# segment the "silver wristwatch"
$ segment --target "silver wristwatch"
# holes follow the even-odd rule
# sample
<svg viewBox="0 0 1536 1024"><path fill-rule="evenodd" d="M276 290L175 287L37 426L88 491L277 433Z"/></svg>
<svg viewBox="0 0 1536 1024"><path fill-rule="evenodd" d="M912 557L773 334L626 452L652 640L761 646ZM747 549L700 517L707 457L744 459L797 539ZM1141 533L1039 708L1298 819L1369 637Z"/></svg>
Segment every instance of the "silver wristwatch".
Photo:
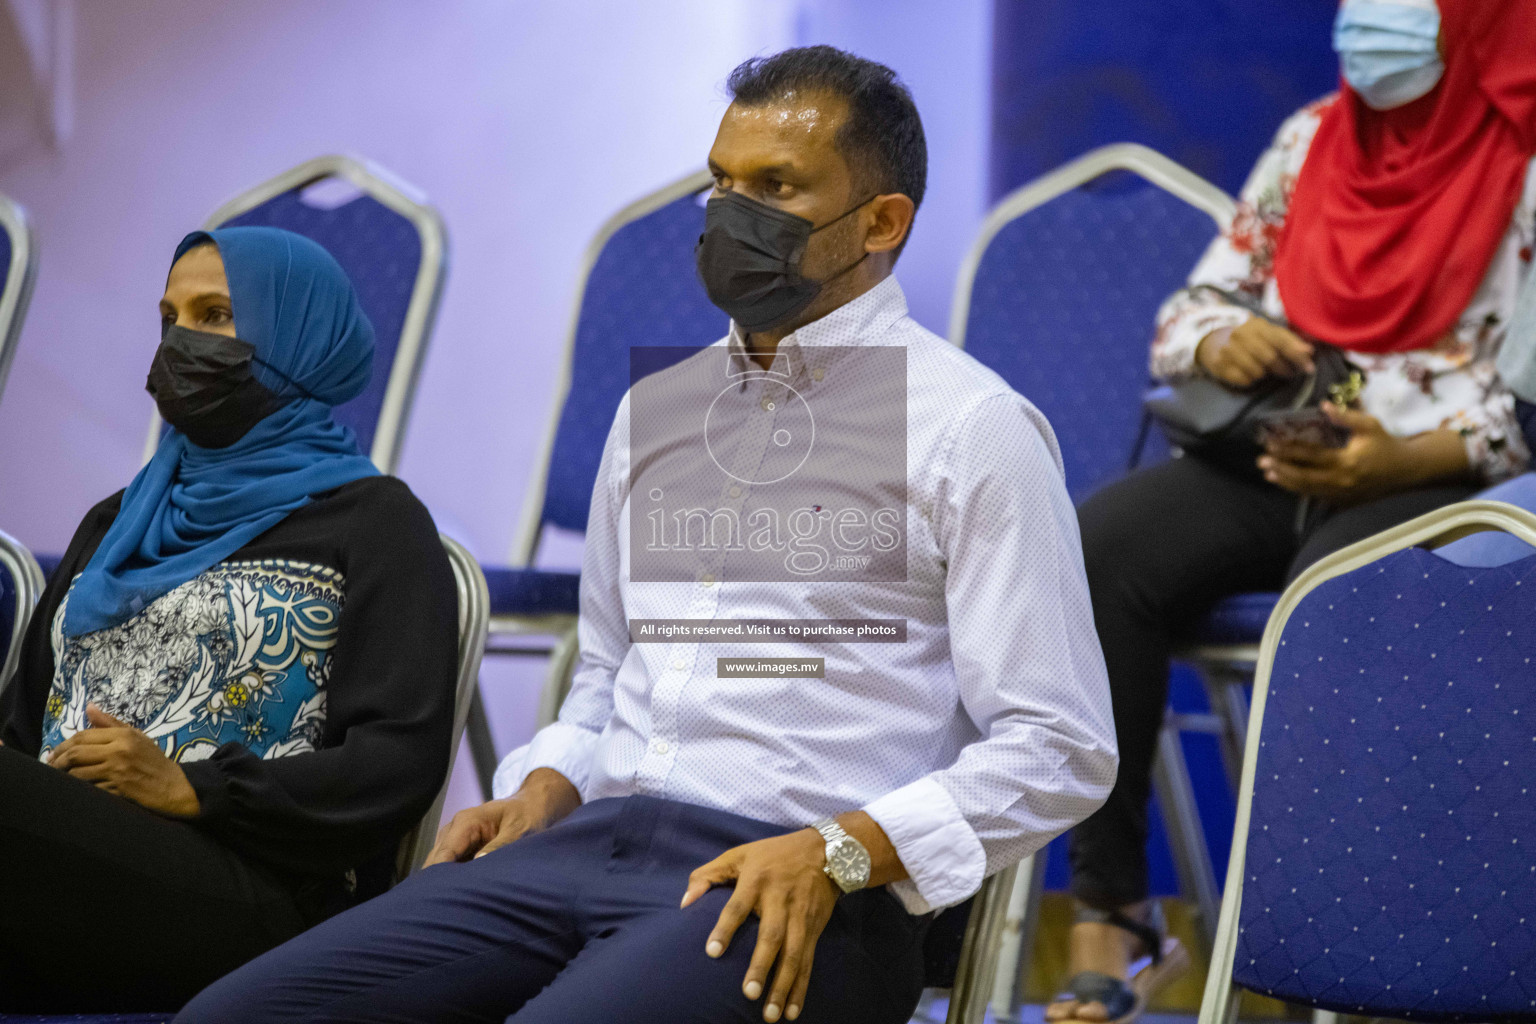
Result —
<svg viewBox="0 0 1536 1024"><path fill-rule="evenodd" d="M869 882L871 870L871 861L867 850L860 842L846 832L834 819L828 818L811 825L826 841L825 853L826 861L824 871L845 894L865 888Z"/></svg>

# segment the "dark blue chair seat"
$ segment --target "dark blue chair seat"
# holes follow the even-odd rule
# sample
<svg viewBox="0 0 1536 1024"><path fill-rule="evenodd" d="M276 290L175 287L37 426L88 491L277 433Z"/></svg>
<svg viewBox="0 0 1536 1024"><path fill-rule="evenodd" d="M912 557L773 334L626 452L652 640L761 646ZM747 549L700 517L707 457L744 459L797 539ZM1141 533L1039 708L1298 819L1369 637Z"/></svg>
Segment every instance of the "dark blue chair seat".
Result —
<svg viewBox="0 0 1536 1024"><path fill-rule="evenodd" d="M1258 643L1261 639L1269 619L1281 595L1276 592L1256 592L1236 595L1221 600L1187 637L1189 642L1204 645L1232 645Z"/></svg>
<svg viewBox="0 0 1536 1024"><path fill-rule="evenodd" d="M493 567L484 569L489 589L492 614L511 616L573 615L578 613L579 574L531 569Z"/></svg>

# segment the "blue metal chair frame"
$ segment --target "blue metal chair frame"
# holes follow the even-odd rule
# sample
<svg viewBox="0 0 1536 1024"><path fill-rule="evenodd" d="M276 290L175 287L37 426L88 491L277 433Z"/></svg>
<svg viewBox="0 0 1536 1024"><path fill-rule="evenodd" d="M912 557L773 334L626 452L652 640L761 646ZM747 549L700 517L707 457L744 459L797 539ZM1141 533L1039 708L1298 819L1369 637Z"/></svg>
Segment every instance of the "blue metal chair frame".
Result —
<svg viewBox="0 0 1536 1024"><path fill-rule="evenodd" d="M205 231L223 226L286 194L334 177L350 184L365 195L408 220L415 229L420 246L420 257L368 455L383 473L396 472L405 431L445 280L448 260L446 230L440 215L417 189L380 166L362 158L343 155L328 155L307 161L239 195L219 207L203 225ZM152 416L145 449L145 462L151 456L159 440L162 424L157 414Z"/></svg>
<svg viewBox="0 0 1536 1024"><path fill-rule="evenodd" d="M4 236L6 259L0 277L0 395L3 392L36 281L38 265L38 250L34 232L24 208L0 194L0 230Z"/></svg>
<svg viewBox="0 0 1536 1024"><path fill-rule="evenodd" d="M1303 651L1284 667L1294 669L1294 679L1284 679L1284 686L1298 688L1299 697L1288 696L1279 706L1296 712L1295 704L1309 702L1314 692L1320 702L1340 692L1325 692L1334 681L1354 681L1349 670L1363 659L1385 659L1378 651L1382 640L1411 637L1418 627L1406 628L1390 612L1398 612L1395 600L1384 622L1371 617L1367 625L1356 622L1349 638L1356 642L1352 648L1339 647L1339 669L1312 669L1318 674L1307 680L1301 670L1313 663L1314 644L1343 638L1331 626L1328 610L1318 607L1321 601L1308 602L1310 596L1344 575L1360 580L1359 570L1377 563L1387 572L1386 564L1415 547L1432 548L1479 530L1502 530L1533 546L1536 546L1536 514L1496 501L1472 500L1440 509L1350 546L1311 566L1285 592L1272 615L1260 646L1241 778L1235 833L1211 966L1200 1011L1199 1024L1237 1024L1238 992L1234 984L1234 972L1255 976L1257 971L1273 977L1279 964L1293 967L1291 989L1271 993L1292 1001L1298 1001L1298 994L1316 985L1320 973L1315 964L1320 952L1325 957L1334 951L1311 949L1308 939L1329 942L1329 932L1344 935L1335 958L1359 962L1358 970L1329 961L1330 975L1338 976L1339 987L1314 1018L1331 1019L1340 1011L1361 1012L1372 1016L1415 1018L1485 1020L1495 1015L1485 1000L1489 989L1483 989L1482 998L1471 1001L1471 986L1456 976L1455 966L1465 971L1480 969L1485 958L1510 956L1509 952L1487 943L1483 928L1498 927L1489 912L1486 924L1478 921L1475 906L1484 895L1478 891L1487 887L1489 862L1513 857L1515 863L1501 878L1516 877L1514 882L1505 882L1511 891L1519 886L1524 890L1515 894L1521 906L1530 906L1529 851L1519 853L1519 846L1502 846L1494 851L1486 843L1476 848L1475 855L1463 855L1464 848L1459 841L1464 830L1468 840L1485 838L1471 833L1483 830L1480 825L1440 814L1439 807L1423 808L1433 802L1425 796L1426 779L1453 787L1464 779L1443 777L1434 766L1438 762L1434 755L1425 760L1430 768L1398 764L1389 752L1394 735L1379 722L1367 721L1360 735L1340 736L1343 747L1337 756L1347 758L1351 769L1357 769L1357 782L1343 794L1356 795L1358 805L1376 788L1373 769L1407 775L1401 795L1394 791L1394 804L1398 798L1405 801L1401 811L1410 816L1402 820L1423 826L1429 842L1425 857L1443 857L1433 871L1433 882L1424 886L1423 902L1429 908L1428 915L1419 915L1415 909L1394 904L1382 907L1378 918L1375 906L1334 910L1332 904L1343 904L1343 895L1330 902L1325 896L1354 889L1354 884L1334 882L1319 897L1324 882L1310 872L1313 862L1336 865L1342 870L1360 866L1347 860L1358 845L1366 860L1366 869L1381 856L1369 846L1380 842L1381 814L1366 810L1353 811L1346 799L1342 810L1333 806L1342 785L1325 755L1312 758L1292 757L1302 747L1293 743L1276 743L1284 752L1272 751L1269 741L1277 738L1272 726L1266 727L1266 715L1281 713L1270 708L1277 657L1290 638L1302 645ZM1438 962L1427 969L1421 960L1417 967L1449 975L1465 1004L1435 1007L1427 1014L1420 1006L1402 1000L1422 999L1424 985L1399 985L1395 994L1390 983L1373 978L1378 953L1383 961L1400 960L1399 945L1411 929L1419 934L1408 937L1421 944L1424 929L1432 927L1432 939L1443 933L1450 965ZM1285 820L1296 811L1294 804L1282 810L1280 803L1291 803L1277 786L1300 786L1305 792L1308 782L1315 782L1314 795L1330 787L1322 798L1324 813L1331 815L1326 826L1305 828L1301 818L1296 827L1284 830ZM1420 696L1430 701L1445 693L1439 680L1444 673L1455 671L1456 656L1449 657L1440 675L1431 676L1435 662L1424 658L1423 678L1387 684L1403 692L1402 715L1391 714L1393 720L1405 720L1421 710L1411 706ZM1414 600L1429 615L1440 614L1447 602L1473 600L1461 586L1452 594L1426 583L1421 589L1416 578L1391 587L1405 591L1396 598ZM1260 919L1264 931L1280 933L1279 943L1284 943L1286 931L1302 932L1294 949L1281 953L1277 943L1268 957L1275 963L1267 964L1259 961L1265 956L1260 944L1239 953L1249 916ZM1309 849L1302 866L1281 863L1285 858L1270 859L1269 854L1281 849L1268 832L1273 822L1284 831L1301 832ZM1309 744L1308 753L1324 749L1316 746L1318 732L1326 739L1334 729L1348 729L1342 709L1317 708L1325 712L1337 711L1318 722L1302 724L1310 726L1304 733L1294 733ZM1482 671L1508 679L1512 689L1507 700L1529 704L1529 689L1523 685L1528 674L1523 667L1506 674L1501 668ZM1264 889L1266 906L1273 900L1283 920L1264 914L1245 915L1245 900L1251 890ZM1526 988L1525 996L1536 995L1530 989L1531 974L1536 974L1530 941L1514 955L1526 957L1524 979L1514 979ZM1492 657L1495 643L1502 639L1496 629L1477 639L1462 634L1465 643L1479 645L1475 649ZM1530 762L1529 743L1515 743L1515 749L1492 747L1489 764L1499 751L1524 763ZM1298 927L1300 914L1335 913L1352 929L1339 926L1339 921L1331 918L1316 928L1317 935L1308 935L1314 917L1306 916L1305 925ZM1392 846L1390 849L1405 854L1405 862L1386 864L1382 876L1419 870L1408 866L1411 850ZM1249 848L1263 835L1264 859L1251 861ZM1266 790L1262 806L1255 812L1256 788L1274 784L1277 788ZM1457 616L1470 624L1485 620L1481 609L1473 608L1469 616ZM1496 570L1465 569L1469 584L1477 582L1477 574L1499 572ZM1467 885L1465 896L1450 896L1435 891L1453 885L1457 894ZM1536 1016L1536 998L1517 1012ZM1295 627L1297 609L1306 606L1301 630ZM1467 947L1465 935L1478 934L1476 950ZM1525 813L1529 818L1527 807L1502 807L1514 815ZM1458 678L1475 692L1480 679ZM1386 968L1421 973L1399 962ZM1382 685L1380 681L1360 682L1358 687ZM1284 836L1287 848L1294 846L1294 836ZM1297 894L1299 888L1315 886L1314 891ZM1461 723L1444 722L1450 732ZM1421 754L1431 753L1415 746L1407 748ZM1342 672L1343 680L1323 674ZM1426 596L1446 598L1446 601L1424 600ZM1390 901L1396 897L1384 893L1379 899ZM1510 981L1502 977L1502 967L1496 985ZM1488 900L1482 900L1481 910L1489 911ZM1330 988L1334 977L1320 979ZM1367 647L1373 653L1363 656L1358 651ZM1272 934L1256 942L1275 941ZM1531 731L1527 722L1519 737ZM1472 737L1472 743L1482 744L1483 738ZM1289 720L1278 723L1289 731ZM1321 1005L1309 999L1303 1005ZM1509 722L1518 724L1522 720L1511 717ZM1339 1005L1345 998L1354 1005ZM1357 594L1365 581L1351 591ZM1320 904L1325 910L1314 910L1313 905ZM1441 944L1432 942L1437 954ZM1279 784L1283 772L1288 778Z"/></svg>
<svg viewBox="0 0 1536 1024"><path fill-rule="evenodd" d="M1181 889L1198 907L1208 940L1212 938L1218 911L1218 889L1179 736L1185 730L1212 732L1221 737L1229 772L1235 786L1246 704L1241 685L1258 652L1241 625L1220 638L1208 635L1204 642L1181 649L1176 656L1199 666L1214 713L1206 715L1166 714L1153 781L1164 815ZM1119 144L1099 148L1025 185L1005 197L988 216L960 271L951 313L950 340L959 347L965 347L976 277L991 243L1011 222L1106 174L1117 171L1130 172L1208 216L1219 231L1227 226L1235 213L1235 201L1213 185L1155 151L1136 144ZM992 1005L999 1018L1017 1013L1018 970L1027 964L1036 924L1045 860L1043 852L1020 864L1017 886L1011 894Z"/></svg>

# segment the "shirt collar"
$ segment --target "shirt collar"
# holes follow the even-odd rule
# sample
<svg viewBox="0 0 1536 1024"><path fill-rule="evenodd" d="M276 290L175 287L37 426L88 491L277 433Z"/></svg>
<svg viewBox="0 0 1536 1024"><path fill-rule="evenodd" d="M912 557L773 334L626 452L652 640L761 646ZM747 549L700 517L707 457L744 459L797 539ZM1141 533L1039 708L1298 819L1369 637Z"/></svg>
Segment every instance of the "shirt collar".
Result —
<svg viewBox="0 0 1536 1024"><path fill-rule="evenodd" d="M904 293L894 275L889 275L872 289L781 339L772 368L766 371L752 359L745 346L745 333L733 319L727 337L728 375L737 376L746 373L771 373L792 380L803 371L806 356L800 350L821 346L852 347L871 343L907 314L908 308Z"/></svg>

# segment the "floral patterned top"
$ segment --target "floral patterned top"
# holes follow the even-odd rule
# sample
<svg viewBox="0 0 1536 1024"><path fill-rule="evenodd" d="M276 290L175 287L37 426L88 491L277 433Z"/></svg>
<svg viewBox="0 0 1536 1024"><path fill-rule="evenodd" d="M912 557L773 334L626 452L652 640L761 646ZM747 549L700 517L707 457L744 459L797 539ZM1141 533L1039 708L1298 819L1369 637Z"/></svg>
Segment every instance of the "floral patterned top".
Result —
<svg viewBox="0 0 1536 1024"><path fill-rule="evenodd" d="M1445 428L1458 430L1466 443L1469 464L1490 483L1523 472L1531 456L1514 415L1514 398L1498 377L1494 364L1522 282L1530 272L1536 235L1536 165L1534 161L1510 226L1480 286L1456 326L1431 347L1410 352L1348 355L1368 377L1360 399L1361 408L1399 437ZM1200 284L1240 295L1256 303L1268 316L1284 322L1285 316L1272 265L1294 186L1323 113L1338 97L1330 95L1303 108L1282 125L1269 149L1260 158L1241 191L1232 225L1213 241L1188 278L1189 289L1175 293L1160 307L1151 354L1151 372L1165 381L1194 373L1196 347L1210 332L1242 324L1250 312Z"/></svg>
<svg viewBox="0 0 1536 1024"><path fill-rule="evenodd" d="M85 709L88 702L147 733L170 759L183 764L207 759L226 743L236 743L265 760L319 749L325 721L328 672L345 598L344 579L330 568L285 560L222 563L156 599L135 616L113 627L76 636L62 634L68 596L55 617L52 635L55 675L45 706L40 759L46 760L56 746L86 727Z"/></svg>

